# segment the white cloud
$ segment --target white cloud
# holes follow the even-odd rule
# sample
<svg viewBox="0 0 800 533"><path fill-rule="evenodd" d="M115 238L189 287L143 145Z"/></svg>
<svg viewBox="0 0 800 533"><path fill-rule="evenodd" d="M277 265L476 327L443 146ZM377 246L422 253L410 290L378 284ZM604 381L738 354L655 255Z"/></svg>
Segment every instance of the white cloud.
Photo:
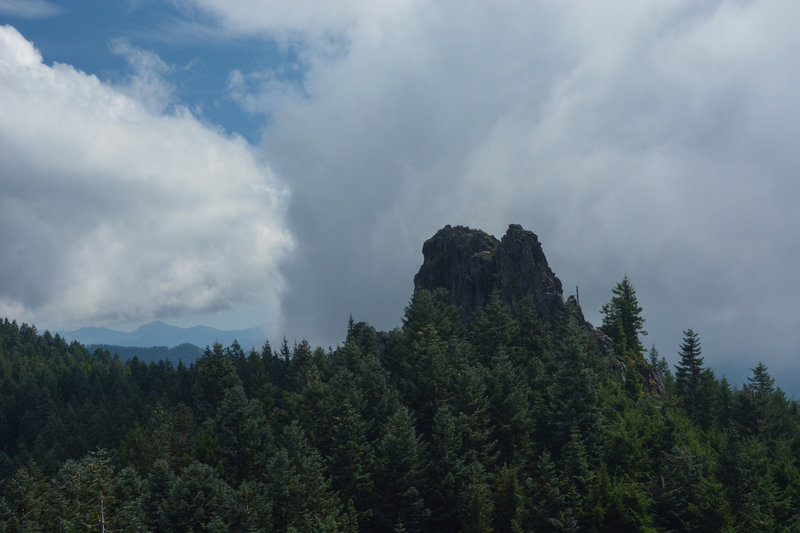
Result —
<svg viewBox="0 0 800 533"><path fill-rule="evenodd" d="M417 2L413 0L387 0L380 2L374 2L367 0L343 0L334 3L323 0L296 2L233 0L223 3L212 0L195 0L194 4L217 17L223 26L240 34L259 34L268 32L272 38L291 39L298 38L306 40L310 37L319 38L341 32L347 32L357 26L363 26L378 21L386 21L402 15Z"/></svg>
<svg viewBox="0 0 800 533"><path fill-rule="evenodd" d="M174 103L174 87L165 79L174 69L168 65L154 52L133 47L126 39L116 39L111 42L111 50L115 54L125 58L132 72L124 82L116 88L134 99L148 106L153 112L161 113Z"/></svg>
<svg viewBox="0 0 800 533"><path fill-rule="evenodd" d="M43 0L0 0L0 13L18 17L35 19L36 18L45 18L57 15L62 12L62 8L54 3Z"/></svg>
<svg viewBox="0 0 800 533"><path fill-rule="evenodd" d="M306 97L298 82L292 82L290 78L298 76L297 67L294 72L280 72L273 70L257 71L244 74L238 70L234 70L229 74L227 87L230 96L239 106L247 112L254 115L269 115L275 106L286 100L301 100Z"/></svg>
<svg viewBox="0 0 800 533"><path fill-rule="evenodd" d="M0 264L0 313L52 327L69 327L76 324L142 321L188 313L221 312L258 304L272 310L272 316L263 318L274 323L283 282L277 266L292 246L292 239L283 221L288 192L247 142L238 137L227 137L201 123L187 111L177 108L172 114L162 114L133 94L148 94L145 86L127 94L65 64L44 65L38 52L11 26L0 27L0 182L0 244L4 251ZM158 58L126 48L126 52L149 68L159 67Z"/></svg>

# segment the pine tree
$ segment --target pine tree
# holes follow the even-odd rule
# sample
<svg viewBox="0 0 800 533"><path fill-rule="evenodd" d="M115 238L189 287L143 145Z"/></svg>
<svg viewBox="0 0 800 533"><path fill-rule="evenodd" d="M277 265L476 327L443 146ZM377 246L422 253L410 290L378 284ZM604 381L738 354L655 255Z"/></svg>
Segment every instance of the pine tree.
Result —
<svg viewBox="0 0 800 533"><path fill-rule="evenodd" d="M340 405L338 411L334 414L333 427L333 443L331 451L327 458L328 470L331 480L331 485L345 502L350 501L359 515L360 522L364 523L371 518L374 493L373 472L376 460L375 451L371 443L366 440L366 423L360 413L351 403L349 399L345 399Z"/></svg>
<svg viewBox="0 0 800 533"><path fill-rule="evenodd" d="M627 276L612 290L613 297L611 301L600 309L603 316L601 330L612 338L616 353L621 356L626 354L642 358L644 348L638 336L648 334L643 328L645 320L641 315L643 309L639 305L635 290Z"/></svg>
<svg viewBox="0 0 800 533"><path fill-rule="evenodd" d="M409 532L422 530L425 520L430 513L425 501L426 446L421 436L416 432L414 422L407 408L401 406L387 421L386 432L379 446L380 465L377 470L375 478L375 486L378 503L376 507L376 522L378 529L386 531L393 527L401 525Z"/></svg>
<svg viewBox="0 0 800 533"><path fill-rule="evenodd" d="M651 366L653 368L658 371L665 386L672 381L673 377L665 357L661 356L655 345L652 345L649 353L648 362Z"/></svg>
<svg viewBox="0 0 800 533"><path fill-rule="evenodd" d="M760 433L769 427L774 421L770 419L769 404L774 392L774 379L769 375L767 367L760 361L756 367L751 370L753 375L747 379L748 382L745 388L751 397L754 410L754 417L757 424L757 431Z"/></svg>
<svg viewBox="0 0 800 533"><path fill-rule="evenodd" d="M292 355L288 365L288 385L291 391L300 391L306 380L306 374L311 366L312 354L312 350L309 344L306 340L302 340L299 344L295 344L292 351Z"/></svg>
<svg viewBox="0 0 800 533"><path fill-rule="evenodd" d="M146 526L144 508L144 497L145 487L144 482L135 469L130 466L121 470L112 488L113 499L117 503L111 514L117 518L116 530L137 533L145 533L151 529Z"/></svg>
<svg viewBox="0 0 800 533"><path fill-rule="evenodd" d="M767 400L772 394L774 390L774 379L768 374L768 369L763 362L759 362L755 368L751 369L753 375L748 378L748 385L754 396Z"/></svg>
<svg viewBox="0 0 800 533"><path fill-rule="evenodd" d="M559 450L569 439L573 426L578 428L581 433L590 443L597 431L600 415L598 407L599 389L599 381L593 366L593 359L590 355L590 349L574 315L570 316L565 313L560 327L562 331L555 347L557 365L552 377L553 422L554 426L548 436L549 444L552 450Z"/></svg>
<svg viewBox="0 0 800 533"><path fill-rule="evenodd" d="M221 531L230 530L236 517L235 494L227 483L219 477L217 471L209 465L195 462L186 467L174 481L170 489L167 506L167 518L171 531Z"/></svg>
<svg viewBox="0 0 800 533"><path fill-rule="evenodd" d="M658 520L665 529L673 531L719 531L724 530L726 516L728 516L727 503L724 498L724 489L720 483L714 479L710 472L707 457L686 445L680 445L673 448L669 453L665 453L661 465L661 492L658 496L657 510Z"/></svg>
<svg viewBox="0 0 800 533"><path fill-rule="evenodd" d="M676 367L676 386L678 394L682 398L684 407L690 418L696 422L701 411L701 391L703 367L702 366L701 347L699 335L690 328L683 332L684 336L679 354L680 360Z"/></svg>
<svg viewBox="0 0 800 533"><path fill-rule="evenodd" d="M176 477L166 460L162 459L158 459L150 466L150 471L144 483L145 488L143 506L147 523L152 527L160 531L169 531L169 519L168 515L169 507L168 501L171 488L176 481Z"/></svg>
<svg viewBox="0 0 800 533"><path fill-rule="evenodd" d="M306 375L306 381L299 393L293 396L292 409L294 418L306 432L306 436L309 440L311 445L318 449L322 454L328 454L332 439L332 427L333 413L337 410L332 386L321 374L315 366L309 369Z"/></svg>
<svg viewBox="0 0 800 533"><path fill-rule="evenodd" d="M564 449L562 470L567 479L568 485L568 500L580 527L584 525L584 529L589 529L589 518L584 499L591 494L591 489L594 484L595 473L591 470L584 440L578 429L575 425L571 431L570 438ZM587 523L581 524L582 520Z"/></svg>
<svg viewBox="0 0 800 533"><path fill-rule="evenodd" d="M569 485L564 474L558 470L549 453L546 451L541 453L537 461L534 476L526 478L525 485L527 494L523 506L518 506L513 526L515 530L530 531L577 532L578 526L575 516L575 510L569 494Z"/></svg>
<svg viewBox="0 0 800 533"><path fill-rule="evenodd" d="M111 488L115 481L114 466L107 451L99 448L79 461L69 460L64 463L57 476L57 480L59 491L66 501L66 512L62 517L67 528L77 530L88 526L98 531L105 531L117 522L110 510L114 503Z"/></svg>
<svg viewBox="0 0 800 533"><path fill-rule="evenodd" d="M510 314L510 310L501 300L499 290L493 290L489 297L489 301L476 314L472 324L472 345L476 349L479 361L487 367L496 351L502 349L507 350L519 335L519 325Z"/></svg>
<svg viewBox="0 0 800 533"><path fill-rule="evenodd" d="M195 380L192 390L196 404L203 418L213 417L226 392L232 387L242 385L230 358L226 354L220 343L215 343L211 349L207 348L204 354L197 362L194 367Z"/></svg>
<svg viewBox="0 0 800 533"><path fill-rule="evenodd" d="M529 433L532 431L534 423L530 409L531 397L530 386L525 375L513 366L504 350L500 350L494 356L489 374L488 391L490 416L492 431L492 441L497 448L499 464L509 464L522 459L518 455L530 451Z"/></svg>
<svg viewBox="0 0 800 533"><path fill-rule="evenodd" d="M229 483L258 477L263 473L266 462L266 456L272 445L272 437L267 421L256 402L248 402L242 387L238 384L226 392L225 396L217 411L214 425L219 444L219 459Z"/></svg>
<svg viewBox="0 0 800 533"><path fill-rule="evenodd" d="M20 468L11 479L4 483L4 496L9 498L11 504L9 509L10 519L6 520L6 526L9 531L35 531L47 527L55 530L60 520L59 514L64 512L66 505L65 501L52 501L47 481L37 465L31 461L25 466ZM61 500L64 498L59 494Z"/></svg>

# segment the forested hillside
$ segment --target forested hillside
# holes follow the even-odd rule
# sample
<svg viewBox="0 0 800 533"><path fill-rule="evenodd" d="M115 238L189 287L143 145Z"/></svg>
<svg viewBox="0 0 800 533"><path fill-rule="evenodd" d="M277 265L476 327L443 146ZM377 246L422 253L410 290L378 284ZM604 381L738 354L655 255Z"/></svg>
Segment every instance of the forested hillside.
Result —
<svg viewBox="0 0 800 533"><path fill-rule="evenodd" d="M109 352L110 354L117 355L124 360L131 359L136 356L142 363L157 362L161 360L169 361L176 365L180 362L186 364L190 364L200 357L204 353L203 349L195 345L185 343L170 348L163 346L139 347L112 345L101 344L97 345L92 344L87 345L87 349L93 352L98 349Z"/></svg>
<svg viewBox="0 0 800 533"><path fill-rule="evenodd" d="M555 321L543 320L529 300L513 315L496 290L468 323L443 291L415 290L400 328L384 334L363 323L348 323L344 342L334 350L314 349L305 341L245 353L238 345L215 345L190 366L123 360L7 320L0 324L0 475L0 527L8 531L662 531L796 531L800 526L800 415L797 404L775 388L766 368L756 362L749 382L734 387L704 367L699 334L687 329L683 345L669 348L680 353L680 363L673 373L655 351L643 352L641 310L627 278L614 289L601 328L614 344L615 356L602 353L571 299ZM656 375L663 379L663 391L647 381Z"/></svg>

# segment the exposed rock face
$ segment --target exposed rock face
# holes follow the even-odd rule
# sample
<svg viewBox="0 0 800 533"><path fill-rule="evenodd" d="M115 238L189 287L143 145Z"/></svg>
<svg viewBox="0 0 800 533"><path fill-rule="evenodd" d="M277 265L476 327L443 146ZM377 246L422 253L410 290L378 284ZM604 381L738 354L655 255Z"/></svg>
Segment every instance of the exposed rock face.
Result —
<svg viewBox="0 0 800 533"><path fill-rule="evenodd" d="M492 291L498 289L503 302L508 305L514 315L518 314L525 298L530 297L541 317L551 323L560 316L564 306L564 301L561 283L549 267L538 238L533 232L525 230L519 225L513 223L500 241L484 232L461 226L446 226L423 244L423 264L414 279L415 287L431 290L441 287L447 289L450 303L463 308L466 318L470 318L479 308L486 304Z"/></svg>
<svg viewBox="0 0 800 533"><path fill-rule="evenodd" d="M496 259L496 284L500 290L502 299L511 309L513 314L519 313L522 300L530 296L541 316L548 321L555 321L563 311L564 302L561 282L550 269L537 236L533 232L524 230L520 225L511 224L503 237L495 255Z"/></svg>
<svg viewBox="0 0 800 533"><path fill-rule="evenodd" d="M481 231L460 226L452 227L448 224L423 244L424 262L414 279L415 288L433 289L445 288L449 295L449 303L461 307L469 317L478 309L488 302L488 297L495 285L495 274L496 268L495 253L500 244L496 238Z"/></svg>

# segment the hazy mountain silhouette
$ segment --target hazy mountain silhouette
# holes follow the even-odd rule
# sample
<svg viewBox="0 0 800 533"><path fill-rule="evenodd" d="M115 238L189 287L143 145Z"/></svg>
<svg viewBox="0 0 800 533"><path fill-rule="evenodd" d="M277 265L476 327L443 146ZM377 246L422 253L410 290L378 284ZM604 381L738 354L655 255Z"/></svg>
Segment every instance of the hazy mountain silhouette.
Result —
<svg viewBox="0 0 800 533"><path fill-rule="evenodd" d="M76 340L84 345L107 345L145 347L158 346L174 347L183 344L192 344L199 347L212 346L216 341L228 347L235 339L246 351L253 347L260 349L267 337L262 328L257 327L240 330L222 330L206 326L198 326L183 328L171 325L161 321L155 321L143 325L131 332L118 331L102 327L87 327L72 331L58 333L68 341Z"/></svg>

